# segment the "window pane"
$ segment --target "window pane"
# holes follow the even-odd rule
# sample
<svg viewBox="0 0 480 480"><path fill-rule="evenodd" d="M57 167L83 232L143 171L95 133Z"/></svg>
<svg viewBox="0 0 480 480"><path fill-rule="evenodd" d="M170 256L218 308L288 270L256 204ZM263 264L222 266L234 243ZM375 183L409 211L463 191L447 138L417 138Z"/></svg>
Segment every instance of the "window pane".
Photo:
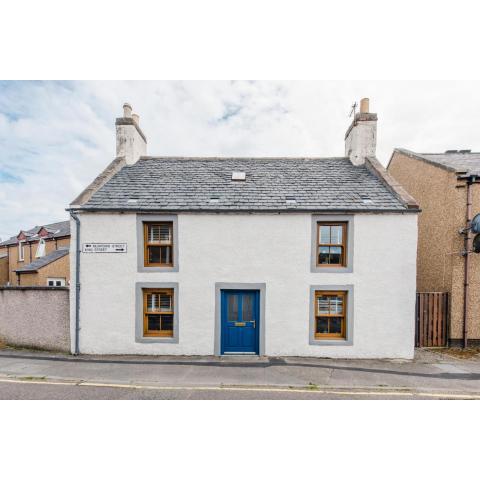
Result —
<svg viewBox="0 0 480 480"><path fill-rule="evenodd" d="M171 243L171 225L167 224L163 224L159 226L159 231L160 243Z"/></svg>
<svg viewBox="0 0 480 480"><path fill-rule="evenodd" d="M162 293L161 292L159 301L160 307L160 311L172 311L172 296L168 294L164 293Z"/></svg>
<svg viewBox="0 0 480 480"><path fill-rule="evenodd" d="M148 330L159 331L160 331L160 315L148 315Z"/></svg>
<svg viewBox="0 0 480 480"><path fill-rule="evenodd" d="M331 243L330 240L330 226L320 226L320 230L319 241L320 244L327 244Z"/></svg>
<svg viewBox="0 0 480 480"><path fill-rule="evenodd" d="M331 242L329 243L336 244L342 244L343 231L343 227L340 225L336 225L338 226L332 226L331 229Z"/></svg>
<svg viewBox="0 0 480 480"><path fill-rule="evenodd" d="M168 247L163 246L158 248L160 248L160 263L165 264L170 264L171 262L171 247L168 246Z"/></svg>
<svg viewBox="0 0 480 480"><path fill-rule="evenodd" d="M249 294L243 295L242 312L243 321L252 321L254 320L253 315L253 299L254 301L253 295Z"/></svg>
<svg viewBox="0 0 480 480"><path fill-rule="evenodd" d="M316 327L316 333L318 333L323 334L328 333L328 318L317 318Z"/></svg>
<svg viewBox="0 0 480 480"><path fill-rule="evenodd" d="M330 313L329 308L329 298L326 296L319 296L321 297L317 297L317 313L320 314L328 314Z"/></svg>
<svg viewBox="0 0 480 480"><path fill-rule="evenodd" d="M341 334L342 317L331 317L330 320L330 324L329 333L334 334Z"/></svg>
<svg viewBox="0 0 480 480"><path fill-rule="evenodd" d="M161 330L173 330L173 315L165 315L165 314L161 316Z"/></svg>
<svg viewBox="0 0 480 480"><path fill-rule="evenodd" d="M156 246L152 247L148 247L148 262L151 263L160 263L160 253L161 247L157 247Z"/></svg>
<svg viewBox="0 0 480 480"><path fill-rule="evenodd" d="M170 244L172 239L172 228L171 224L158 224L156 225L148 225L148 242L151 243L165 244Z"/></svg>
<svg viewBox="0 0 480 480"><path fill-rule="evenodd" d="M158 303L159 303L157 294L147 294L147 311L154 311L158 309Z"/></svg>
<svg viewBox="0 0 480 480"><path fill-rule="evenodd" d="M330 298L330 313L333 314L343 314L343 297L341 296L333 296L331 297Z"/></svg>
<svg viewBox="0 0 480 480"><path fill-rule="evenodd" d="M236 295L228 295L227 308L227 321L238 321L238 296Z"/></svg>
<svg viewBox="0 0 480 480"><path fill-rule="evenodd" d="M330 253L330 247L319 247L319 253L318 260L318 264L326 264L330 263L329 257L330 259L329 251Z"/></svg>
<svg viewBox="0 0 480 480"><path fill-rule="evenodd" d="M330 247L330 264L332 264L337 265L342 264L342 256L343 258L342 251L342 247Z"/></svg>

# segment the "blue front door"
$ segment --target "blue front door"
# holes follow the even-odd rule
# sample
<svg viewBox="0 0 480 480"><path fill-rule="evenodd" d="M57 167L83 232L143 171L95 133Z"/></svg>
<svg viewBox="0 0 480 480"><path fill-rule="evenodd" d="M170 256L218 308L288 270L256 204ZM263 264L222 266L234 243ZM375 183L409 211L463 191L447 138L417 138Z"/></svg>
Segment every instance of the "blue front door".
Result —
<svg viewBox="0 0 480 480"><path fill-rule="evenodd" d="M259 354L259 308L260 292L257 290L221 290L221 354Z"/></svg>

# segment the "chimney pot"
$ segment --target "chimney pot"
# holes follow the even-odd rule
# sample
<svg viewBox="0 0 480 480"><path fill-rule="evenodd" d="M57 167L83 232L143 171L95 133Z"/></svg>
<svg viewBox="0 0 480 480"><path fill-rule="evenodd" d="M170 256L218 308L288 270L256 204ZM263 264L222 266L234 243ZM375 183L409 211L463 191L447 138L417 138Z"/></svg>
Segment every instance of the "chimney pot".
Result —
<svg viewBox="0 0 480 480"><path fill-rule="evenodd" d="M130 118L132 115L132 108L130 104L126 103L124 103L123 108L123 116L126 118Z"/></svg>
<svg viewBox="0 0 480 480"><path fill-rule="evenodd" d="M360 102L360 113L369 113L369 98L362 98Z"/></svg>
<svg viewBox="0 0 480 480"><path fill-rule="evenodd" d="M137 114L132 114L132 118L133 120L136 124L137 125L139 126L139 115Z"/></svg>

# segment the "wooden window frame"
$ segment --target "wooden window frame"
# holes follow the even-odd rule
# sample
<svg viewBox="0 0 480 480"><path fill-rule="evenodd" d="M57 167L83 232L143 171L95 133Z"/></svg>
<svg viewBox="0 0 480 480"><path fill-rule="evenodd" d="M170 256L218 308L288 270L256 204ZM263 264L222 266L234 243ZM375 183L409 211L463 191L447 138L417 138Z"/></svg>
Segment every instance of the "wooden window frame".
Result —
<svg viewBox="0 0 480 480"><path fill-rule="evenodd" d="M316 267L321 268L343 268L347 267L347 249L348 237L347 239L348 231L348 222L338 221L318 221L316 224L317 231L316 234L316 249L315 256ZM320 228L323 226L342 226L342 244L330 244L320 243ZM327 263L325 264L319 263L319 259L320 247L324 247L341 247L342 251L342 262L338 264Z"/></svg>
<svg viewBox="0 0 480 480"><path fill-rule="evenodd" d="M316 290L314 297L314 337L316 340L321 339L347 339L347 333L346 331L347 327L348 295L348 291ZM322 296L333 296L337 297L339 296L343 297L343 305L342 314L319 314L317 306L318 306L318 297ZM341 332L337 334L327 333L317 333L317 320L320 318L329 318L332 317L341 317Z"/></svg>
<svg viewBox="0 0 480 480"><path fill-rule="evenodd" d="M142 288L143 300L143 337L161 337L172 338L174 337L175 319L175 311L174 288ZM147 295L152 293L161 294L161 293L170 295L171 299L171 311L154 312L148 311L147 306ZM168 315L172 315L172 321L173 326L172 330L148 330L148 314Z"/></svg>
<svg viewBox="0 0 480 480"><path fill-rule="evenodd" d="M175 240L174 235L174 228L173 221L156 221L152 222L143 222L144 240L144 267L173 267L174 263L174 244ZM168 225L170 229L171 233L171 240L169 244L150 243L148 240L148 232L149 226L153 225ZM160 246L170 247L171 253L171 263L157 263L149 262L149 258L148 251L149 247L162 247Z"/></svg>

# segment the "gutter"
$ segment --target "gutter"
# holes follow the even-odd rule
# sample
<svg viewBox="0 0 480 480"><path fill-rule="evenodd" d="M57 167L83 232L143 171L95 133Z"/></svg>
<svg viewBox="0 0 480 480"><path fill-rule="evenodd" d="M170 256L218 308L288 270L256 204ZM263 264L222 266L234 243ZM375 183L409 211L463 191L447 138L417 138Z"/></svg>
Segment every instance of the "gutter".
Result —
<svg viewBox="0 0 480 480"><path fill-rule="evenodd" d="M75 343L73 355L79 355L79 334L80 326L79 328L80 314L80 248L80 221L78 217L74 212L70 211L70 214L76 224L76 238L75 247L76 251L75 260L76 264L75 271Z"/></svg>
<svg viewBox="0 0 480 480"><path fill-rule="evenodd" d="M415 204L412 206L406 206L403 208L393 208L375 209L371 208L343 209L314 209L298 208L272 209L258 208L260 209L230 209L208 208L186 209L153 209L134 207L83 207L75 208L76 211L99 213L106 213L110 212L121 213L169 214L190 214L201 213L224 214L284 214L297 213L320 214L354 214L358 213L369 214L395 213L399 214L410 213L418 213L422 210ZM71 211L74 209L65 209Z"/></svg>

